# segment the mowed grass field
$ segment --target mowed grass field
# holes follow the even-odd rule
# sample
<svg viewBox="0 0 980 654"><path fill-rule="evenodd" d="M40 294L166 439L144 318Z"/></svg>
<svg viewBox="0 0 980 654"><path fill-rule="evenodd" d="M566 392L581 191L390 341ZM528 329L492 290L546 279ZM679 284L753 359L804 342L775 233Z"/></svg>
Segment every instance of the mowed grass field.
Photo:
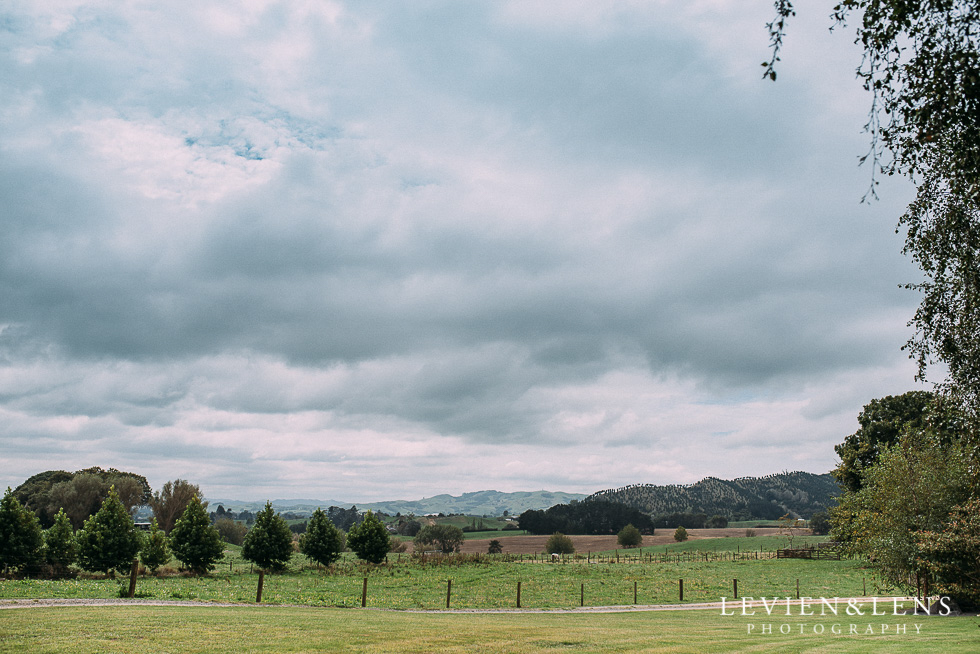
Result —
<svg viewBox="0 0 980 654"><path fill-rule="evenodd" d="M361 652L470 652L479 651L513 653L562 652L694 652L706 654L726 652L915 652L974 653L980 643L980 621L977 617L865 616L859 618L780 616L760 620L753 616L723 616L717 610L591 614L423 614L385 611L274 607L207 608L189 607L121 606L0 610L0 653L143 654ZM771 632L762 634L763 624L771 624Z"/></svg>

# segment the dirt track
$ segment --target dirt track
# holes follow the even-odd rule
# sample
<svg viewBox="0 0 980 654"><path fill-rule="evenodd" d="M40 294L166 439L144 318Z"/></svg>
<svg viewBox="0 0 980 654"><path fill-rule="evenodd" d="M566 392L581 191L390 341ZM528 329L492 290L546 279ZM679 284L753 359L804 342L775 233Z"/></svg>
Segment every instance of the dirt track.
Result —
<svg viewBox="0 0 980 654"><path fill-rule="evenodd" d="M524 535L498 538L505 553L520 554L530 554L544 551L545 544L549 536L533 536ZM578 553L613 550L618 548L617 537L613 535L606 536L570 536ZM725 537L744 537L746 529L742 528L728 528L724 529L688 529L689 540ZM667 546L675 543L672 530L661 530L652 536L643 536L643 547L660 546ZM486 553L490 539L473 539L465 541L461 549L462 553ZM780 531L776 528L754 528L755 535L760 536L774 535Z"/></svg>

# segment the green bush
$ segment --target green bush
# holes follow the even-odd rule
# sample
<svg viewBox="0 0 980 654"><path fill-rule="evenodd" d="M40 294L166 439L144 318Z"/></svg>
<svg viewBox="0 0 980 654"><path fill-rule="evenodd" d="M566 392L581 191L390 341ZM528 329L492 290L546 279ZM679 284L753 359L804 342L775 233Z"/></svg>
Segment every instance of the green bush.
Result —
<svg viewBox="0 0 980 654"><path fill-rule="evenodd" d="M550 536L546 544L545 551L551 554L574 554L575 548L570 537L558 532Z"/></svg>
<svg viewBox="0 0 980 654"><path fill-rule="evenodd" d="M631 524L627 524L617 535L617 541L620 546L626 548L634 548L641 547L643 538L639 530Z"/></svg>
<svg viewBox="0 0 980 654"><path fill-rule="evenodd" d="M688 536L687 531L683 526L678 526L674 533L674 539L678 542L682 542L688 540Z"/></svg>

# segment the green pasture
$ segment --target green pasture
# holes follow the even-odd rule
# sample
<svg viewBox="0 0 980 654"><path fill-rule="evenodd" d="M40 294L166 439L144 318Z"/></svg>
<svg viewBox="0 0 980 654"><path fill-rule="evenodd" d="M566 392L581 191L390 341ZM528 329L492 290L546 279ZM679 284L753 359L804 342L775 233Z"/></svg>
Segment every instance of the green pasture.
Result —
<svg viewBox="0 0 980 654"><path fill-rule="evenodd" d="M745 616L722 616L718 610L648 612L608 614L468 614L387 612L296 607L191 607L119 606L1 610L0 619L0 653L135 654L179 653L184 654L224 654L331 652L460 652L485 651L513 653L561 652L694 652L708 654L727 652L919 652L942 651L946 654L975 652L980 638L980 621L975 617L877 616L775 616L763 620ZM763 624L771 625L770 633L762 634Z"/></svg>
<svg viewBox="0 0 980 654"><path fill-rule="evenodd" d="M522 606L533 608L578 607L583 601L587 607L633 604L635 587L637 604L679 603L682 579L685 602L717 601L722 597L733 597L735 578L740 596L796 597L797 579L803 596L858 596L886 591L876 588L870 573L856 561L769 560L651 563L569 561L564 563L494 560L460 562L454 557L420 563L395 554L388 565L370 566L347 558L329 570L320 570L296 556L286 573L265 575L262 601L266 604L294 604L325 607L360 607L364 578L368 578L367 607L399 609L444 609L451 579L451 608L507 608L516 606L517 586L520 581ZM142 598L254 603L259 574L234 551L228 551L227 561L203 578L172 572L157 576L139 576L135 595ZM111 598L128 591L128 576L115 579L96 578L0 580L0 598Z"/></svg>

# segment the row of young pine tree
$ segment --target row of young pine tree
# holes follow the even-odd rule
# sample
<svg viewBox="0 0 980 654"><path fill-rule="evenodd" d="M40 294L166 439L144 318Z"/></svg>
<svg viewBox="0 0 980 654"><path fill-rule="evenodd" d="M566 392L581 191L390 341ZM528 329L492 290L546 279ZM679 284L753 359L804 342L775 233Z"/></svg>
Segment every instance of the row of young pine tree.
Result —
<svg viewBox="0 0 980 654"><path fill-rule="evenodd" d="M43 574L65 575L73 565L90 572L126 572L137 558L152 573L175 557L185 568L199 574L209 573L224 556L225 545L197 495L190 501L170 532L166 534L153 519L148 533L137 528L115 490L111 488L99 510L85 521L76 533L63 509L58 512L51 527L42 529L36 515L21 505L9 488L0 503L0 566L6 575L11 569L28 576ZM317 509L311 517L305 534L300 538L299 549L311 561L327 566L336 562L348 545L361 559L374 563L382 562L390 549L389 534L383 523L369 512L361 523L353 526L346 535L333 524L322 510ZM283 570L294 554L293 535L284 519L268 503L258 514L242 545L242 557L264 570Z"/></svg>

